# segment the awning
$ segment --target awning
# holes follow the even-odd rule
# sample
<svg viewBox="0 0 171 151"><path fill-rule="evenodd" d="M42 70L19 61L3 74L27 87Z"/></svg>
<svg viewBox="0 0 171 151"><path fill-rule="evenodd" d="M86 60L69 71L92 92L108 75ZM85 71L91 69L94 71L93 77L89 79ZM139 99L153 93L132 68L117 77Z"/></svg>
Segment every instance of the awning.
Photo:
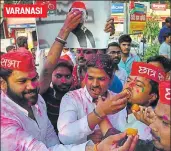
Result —
<svg viewBox="0 0 171 151"><path fill-rule="evenodd" d="M36 24L18 24L14 25L8 25L8 28L35 28L36 26Z"/></svg>

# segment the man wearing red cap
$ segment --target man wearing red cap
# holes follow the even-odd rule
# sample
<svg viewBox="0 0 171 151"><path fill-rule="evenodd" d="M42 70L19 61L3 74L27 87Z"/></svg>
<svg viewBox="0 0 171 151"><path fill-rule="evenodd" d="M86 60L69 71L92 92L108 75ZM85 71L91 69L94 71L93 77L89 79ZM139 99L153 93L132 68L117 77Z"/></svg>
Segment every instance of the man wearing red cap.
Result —
<svg viewBox="0 0 171 151"><path fill-rule="evenodd" d="M155 121L151 124L150 125L151 131L153 138L153 143L155 147L155 150L158 151L158 150L169 151L171 150L171 128L170 130L171 124L170 106L171 104L171 81L166 81L168 82L161 82L159 86L159 90L160 98L158 103L154 111L156 115L156 117Z"/></svg>
<svg viewBox="0 0 171 151"><path fill-rule="evenodd" d="M112 121L109 121L112 123L113 127L121 131L121 132L126 130L128 128L134 128L138 129L138 132L140 140L152 140L152 136L150 132L149 125L150 124L145 123L145 124L136 119L136 112L132 112L131 108L133 104L137 104L146 107L150 107L148 106L154 107L156 106L158 99L158 84L159 82L164 80L165 76L165 74L163 70L151 64L140 62L134 62L132 68L131 74L128 78L127 81L124 86L124 90L122 91L126 90L129 92L129 96L128 103L126 109L121 111L123 113L119 114L121 115L116 122L116 120Z"/></svg>
<svg viewBox="0 0 171 151"><path fill-rule="evenodd" d="M83 144L77 146L71 145L66 146L60 145L58 139L50 122L47 116L46 107L45 103L41 96L38 93L40 87L42 90L43 84L38 82L38 75L36 71L34 62L31 53L27 52L10 52L1 56L1 66L0 75L3 79L1 85L1 143L1 151L27 150L32 151L79 151L89 151L93 150L93 146L91 142L87 142ZM60 32L57 39L52 46L45 65L45 70L49 73L54 70L56 60L60 56L64 43L70 31L70 30L74 29L81 19L81 12L75 11L76 15L69 13L63 27ZM119 135L111 137L94 146L95 149L99 151L110 151L112 147L113 149L117 147L117 141L125 137L125 133ZM133 151L136 143L135 139L132 144L132 140L131 138L120 148L124 151ZM45 84L49 81L44 81Z"/></svg>
<svg viewBox="0 0 171 151"><path fill-rule="evenodd" d="M153 145L153 149L150 150L157 151L170 151L171 149L171 143L170 145L171 137L171 131L170 127L171 123L170 111L171 99L171 81L164 81L159 83L159 97L160 95L159 101L155 109L151 109L143 107L142 108L141 106L142 110L135 114L140 121L145 123L149 125L151 129L151 133L153 137L152 141L154 146ZM144 150L148 150L148 146L146 145Z"/></svg>
<svg viewBox="0 0 171 151"><path fill-rule="evenodd" d="M70 35L71 37L72 35L72 39L75 39L75 35L77 39L79 44L77 44L75 48L77 47L78 49L78 45L82 48L95 48L96 46L95 40L93 35L91 31L84 26L86 25L84 25L88 17L88 13L85 3L80 1L76 1L74 2L73 2L71 7L69 11L73 12L71 11L76 10L80 10L82 13L82 18L80 22L77 27L73 30L72 31ZM112 18L108 20L105 27L105 32L109 32L106 30L107 28L110 25L109 22L114 19L112 19ZM70 42L72 43L71 46L72 44L73 46L73 41L77 41L75 40L72 41L67 41L68 43ZM111 27L112 28L114 28L114 23L113 23ZM112 31L111 36L113 33ZM74 49L74 46L73 47Z"/></svg>
<svg viewBox="0 0 171 151"><path fill-rule="evenodd" d="M73 63L69 55L66 54L62 56L59 58L65 60L68 62L73 66Z"/></svg>
<svg viewBox="0 0 171 151"><path fill-rule="evenodd" d="M81 11L83 15L82 14L82 19L80 23L78 25L72 32L77 38L77 39L79 43L80 47L86 48L88 47L95 48L96 46L95 47L95 42L92 32L85 27L84 24L86 20L88 17L88 13L86 7L84 3L79 1L75 1L77 2L73 2L71 7L69 11L73 11L73 10L77 9Z"/></svg>

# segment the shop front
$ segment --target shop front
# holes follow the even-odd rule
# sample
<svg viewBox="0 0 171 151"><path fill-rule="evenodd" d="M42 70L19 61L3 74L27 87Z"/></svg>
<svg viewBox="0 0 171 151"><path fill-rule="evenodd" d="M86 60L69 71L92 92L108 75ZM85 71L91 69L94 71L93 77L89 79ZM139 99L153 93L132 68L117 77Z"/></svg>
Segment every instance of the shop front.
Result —
<svg viewBox="0 0 171 151"><path fill-rule="evenodd" d="M24 36L28 38L28 46L29 50L34 47L33 42L33 37L32 33L37 30L36 29L35 19L33 18L8 18L7 20L7 24L8 32L6 36L8 38L13 38L14 40L14 44L16 44L16 39L20 36Z"/></svg>

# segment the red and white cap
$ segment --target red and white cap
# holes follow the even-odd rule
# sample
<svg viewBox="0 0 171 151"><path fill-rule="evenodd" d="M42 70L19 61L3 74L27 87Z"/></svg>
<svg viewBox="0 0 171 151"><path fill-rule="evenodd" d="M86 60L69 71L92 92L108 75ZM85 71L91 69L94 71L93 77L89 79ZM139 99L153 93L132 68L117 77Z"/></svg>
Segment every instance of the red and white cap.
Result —
<svg viewBox="0 0 171 151"><path fill-rule="evenodd" d="M164 81L166 77L166 75L163 69L160 68L148 63L142 62L133 62L132 67L131 74L129 75L135 76L139 76L144 77L150 79L159 83L160 81Z"/></svg>
<svg viewBox="0 0 171 151"><path fill-rule="evenodd" d="M171 81L162 81L164 82L160 82L159 85L159 95L160 99L159 100L161 103L171 105Z"/></svg>
<svg viewBox="0 0 171 151"><path fill-rule="evenodd" d="M14 51L9 52L5 54L1 55L1 59L0 63L1 61L0 67L4 69L18 70L20 71L27 72L32 71L36 69L35 66L34 59L32 55L29 51L17 51L17 49L14 53Z"/></svg>

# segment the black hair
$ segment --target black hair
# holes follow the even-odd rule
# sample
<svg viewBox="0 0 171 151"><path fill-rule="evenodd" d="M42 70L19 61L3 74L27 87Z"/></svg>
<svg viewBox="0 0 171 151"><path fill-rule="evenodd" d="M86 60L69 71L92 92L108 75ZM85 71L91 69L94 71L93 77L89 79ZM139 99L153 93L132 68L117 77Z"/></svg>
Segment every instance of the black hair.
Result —
<svg viewBox="0 0 171 151"><path fill-rule="evenodd" d="M21 36L17 38L17 43L18 47L25 47L25 44L27 44L27 37L23 36Z"/></svg>
<svg viewBox="0 0 171 151"><path fill-rule="evenodd" d="M114 66L112 62L113 62L110 56L106 54L100 54L98 55L97 55L91 59L86 62L86 70L91 67L100 68L98 69L103 69L111 79L113 75Z"/></svg>
<svg viewBox="0 0 171 151"><path fill-rule="evenodd" d="M165 33L164 34L163 36L164 38L165 41L167 37L168 38L170 35L171 37L171 32L167 33L169 32Z"/></svg>
<svg viewBox="0 0 171 151"><path fill-rule="evenodd" d="M15 49L15 46L11 45L6 47L6 52L10 52L8 51Z"/></svg>
<svg viewBox="0 0 171 151"><path fill-rule="evenodd" d="M151 90L150 94L151 94L155 93L157 96L157 98L150 104L153 108L154 107L157 105L159 97L159 89L158 91L159 88L158 87L159 85L156 81L150 80Z"/></svg>
<svg viewBox="0 0 171 151"><path fill-rule="evenodd" d="M125 34L120 36L118 42L119 40L119 44L121 44L123 42L127 42L131 43L132 41L132 40L130 36L131 35Z"/></svg>
<svg viewBox="0 0 171 151"><path fill-rule="evenodd" d="M171 23L171 17L167 17L165 20L166 23Z"/></svg>
<svg viewBox="0 0 171 151"><path fill-rule="evenodd" d="M171 69L171 60L163 56L157 55L158 56L153 56L147 59L147 63L152 62L158 62L162 64L166 73L170 71Z"/></svg>
<svg viewBox="0 0 171 151"><path fill-rule="evenodd" d="M119 44L116 42L112 42L108 44L108 49L110 46L114 46L117 47L121 49Z"/></svg>
<svg viewBox="0 0 171 151"><path fill-rule="evenodd" d="M73 67L68 61L61 59L59 60L58 61L56 65L54 70L58 68L59 67L64 67L68 68L71 72L71 75L73 71Z"/></svg>
<svg viewBox="0 0 171 151"><path fill-rule="evenodd" d="M8 69L0 68L0 77L2 77L6 82L8 78L11 74L12 74L13 70Z"/></svg>

